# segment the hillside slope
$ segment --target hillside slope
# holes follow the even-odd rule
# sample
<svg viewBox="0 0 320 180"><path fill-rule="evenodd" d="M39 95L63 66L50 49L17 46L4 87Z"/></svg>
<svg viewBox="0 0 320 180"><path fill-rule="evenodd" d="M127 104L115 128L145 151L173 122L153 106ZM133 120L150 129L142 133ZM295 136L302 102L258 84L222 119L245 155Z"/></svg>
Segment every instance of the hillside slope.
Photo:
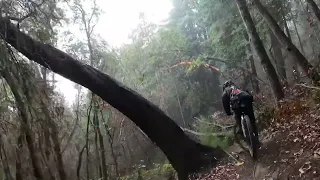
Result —
<svg viewBox="0 0 320 180"><path fill-rule="evenodd" d="M259 180L273 180L304 179L308 180L315 179L313 180L320 179L320 115L319 104L316 104L301 100L293 100L289 101L281 102L280 108L276 110L275 117L272 122L270 127L261 133L261 140L263 144L259 152L259 159L257 162L253 162L247 152L245 151L235 144L228 149L229 153L239 158L239 162L244 162L244 165L236 166L233 160L228 158L227 162L220 165L213 169L210 173L194 179L217 179L221 180L228 179L250 180L254 179Z"/></svg>

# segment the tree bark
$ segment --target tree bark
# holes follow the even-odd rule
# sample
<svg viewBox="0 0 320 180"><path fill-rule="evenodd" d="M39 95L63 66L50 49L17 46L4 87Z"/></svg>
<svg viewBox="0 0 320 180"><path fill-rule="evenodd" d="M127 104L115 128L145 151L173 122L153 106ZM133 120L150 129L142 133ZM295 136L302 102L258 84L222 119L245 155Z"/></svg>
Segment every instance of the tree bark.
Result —
<svg viewBox="0 0 320 180"><path fill-rule="evenodd" d="M282 52L281 47L281 46L278 41L276 37L275 37L273 33L270 33L271 42L273 53L276 63L277 70L280 77L285 83L287 79L286 73L285 64L285 63Z"/></svg>
<svg viewBox="0 0 320 180"><path fill-rule="evenodd" d="M300 35L298 31L297 25L295 19L293 19L292 22L294 26L295 31L297 36L301 51L302 51L303 55L305 55L306 54L304 50ZM294 17L292 12L290 12L292 18L293 17ZM289 38L291 42L292 42L291 38ZM297 16L298 16L297 12L296 15Z"/></svg>
<svg viewBox="0 0 320 180"><path fill-rule="evenodd" d="M250 55L249 58L251 70L252 71L251 80L252 87L255 93L260 93L259 80L258 82L257 76L258 78L257 73L254 61L253 55Z"/></svg>
<svg viewBox="0 0 320 180"><path fill-rule="evenodd" d="M12 180L14 179L10 171L10 167L8 163L8 159L4 146L4 142L2 140L2 135L0 135L0 157L2 164L2 166L5 177L4 179L7 180Z"/></svg>
<svg viewBox="0 0 320 180"><path fill-rule="evenodd" d="M254 49L259 57L261 61L261 63L268 76L273 92L277 100L280 100L284 98L284 94L279 79L275 70L268 56L261 40L257 32L247 6L246 1L247 0L236 0L237 5L241 16L246 27L247 31L250 41L252 44Z"/></svg>
<svg viewBox="0 0 320 180"><path fill-rule="evenodd" d="M260 89L259 84L258 77L254 60L253 55L253 46L251 42L250 44L250 40L247 32L243 31L244 38L249 42L247 46L246 47L246 53L248 57L249 61L249 65L251 68L251 75L249 75L253 91L258 94L259 92L260 94Z"/></svg>
<svg viewBox="0 0 320 180"><path fill-rule="evenodd" d="M119 173L119 166L117 160L117 156L114 149L114 130L112 133L110 132L111 130L108 124L108 123L110 119L111 115L109 115L107 121L104 117L103 112L101 109L100 112L103 124L104 124L105 130L108 137L108 141L110 146L111 155L113 159L116 173L117 178L119 178L121 177ZM120 134L119 132L119 136L121 139L121 133ZM120 132L121 132L121 124L120 126ZM111 114L111 109L110 112Z"/></svg>
<svg viewBox="0 0 320 180"><path fill-rule="evenodd" d="M101 131L100 126L98 114L97 104L99 103L95 102L94 105L95 106L94 109L93 121L95 132L97 136L97 140L99 141L99 149L100 156L99 161L101 165L101 170L102 176L101 176L103 180L107 180L108 179L107 168L105 152L104 141Z"/></svg>
<svg viewBox="0 0 320 180"><path fill-rule="evenodd" d="M78 180L82 179L80 177L80 172L82 164L82 157L85 147L86 149L86 143L81 150L78 156L77 168L76 171L77 180Z"/></svg>
<svg viewBox="0 0 320 180"><path fill-rule="evenodd" d="M16 153L16 180L23 180L22 175L21 171L22 171L21 159L20 155L22 154L23 140L22 142L23 135L23 131L21 127L20 130L21 128L20 133L20 134L17 140Z"/></svg>
<svg viewBox="0 0 320 180"><path fill-rule="evenodd" d="M279 41L285 48L288 52L288 53L292 54L296 57L295 59L297 62L302 68L304 72L311 80L315 82L319 81L320 77L318 73L308 61L305 57L285 34L279 26L276 21L263 5L261 3L259 0L253 0L253 2L261 14L272 31Z"/></svg>
<svg viewBox="0 0 320 180"><path fill-rule="evenodd" d="M288 52L287 63L287 64L291 64L293 66L291 67L287 67L288 70L289 68L288 75L292 77L293 81L294 83L294 81L299 82L300 80L300 74L298 73L296 73L298 68L297 67L297 63L296 63L297 61L292 59L296 58L297 57L293 57L293 55L289 53ZM292 41L291 35L286 18L283 12L282 13L284 21L284 25L286 33L286 36L290 39L288 40Z"/></svg>
<svg viewBox="0 0 320 180"><path fill-rule="evenodd" d="M306 0L309 5L310 5L312 9L315 14L315 15L320 22L320 10L316 3L312 0Z"/></svg>
<svg viewBox="0 0 320 180"><path fill-rule="evenodd" d="M62 155L61 148L58 135L59 133L58 129L56 124L50 115L50 113L48 109L46 108L49 106L50 102L48 95L44 93L43 96L40 96L40 104L43 115L44 113L46 123L48 129L52 131L50 132L52 133L48 132L51 138L53 143L53 147L54 153L57 163L56 162L56 167L57 169L61 180L65 180L68 178L67 177L64 166L63 159ZM36 89L36 87L32 87L35 89ZM47 100L47 102L43 102L46 100ZM36 95L32 96L35 97L36 97ZM49 143L49 142L51 141L46 142Z"/></svg>

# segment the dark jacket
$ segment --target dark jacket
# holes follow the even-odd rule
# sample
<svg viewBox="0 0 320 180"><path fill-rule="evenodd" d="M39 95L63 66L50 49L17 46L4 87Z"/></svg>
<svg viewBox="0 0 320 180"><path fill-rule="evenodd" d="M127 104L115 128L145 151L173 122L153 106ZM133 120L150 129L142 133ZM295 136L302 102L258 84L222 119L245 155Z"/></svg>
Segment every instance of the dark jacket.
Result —
<svg viewBox="0 0 320 180"><path fill-rule="evenodd" d="M244 91L239 88L237 88L236 86L226 87L222 95L222 101L224 109L227 115L231 115L231 108L233 109L239 108L240 102L245 102L252 103L253 101L253 97L248 91ZM230 106L231 104L231 107Z"/></svg>

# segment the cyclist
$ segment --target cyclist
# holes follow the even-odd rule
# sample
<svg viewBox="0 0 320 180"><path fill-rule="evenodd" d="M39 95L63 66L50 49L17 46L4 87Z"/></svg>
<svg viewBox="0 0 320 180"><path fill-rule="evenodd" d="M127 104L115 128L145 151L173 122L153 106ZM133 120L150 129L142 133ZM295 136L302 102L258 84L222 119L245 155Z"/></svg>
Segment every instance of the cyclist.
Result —
<svg viewBox="0 0 320 180"><path fill-rule="evenodd" d="M253 109L253 96L247 91L242 90L235 85L232 81L228 80L223 84L223 88L222 101L224 109L227 115L232 115L231 109L233 110L237 126L239 130L238 130L237 134L243 135L242 129L240 125L241 123L241 111L243 111L247 114L250 119L253 129L258 141L258 145L260 146L261 144L258 137L258 130L256 124L256 122ZM240 106L242 104L245 106Z"/></svg>

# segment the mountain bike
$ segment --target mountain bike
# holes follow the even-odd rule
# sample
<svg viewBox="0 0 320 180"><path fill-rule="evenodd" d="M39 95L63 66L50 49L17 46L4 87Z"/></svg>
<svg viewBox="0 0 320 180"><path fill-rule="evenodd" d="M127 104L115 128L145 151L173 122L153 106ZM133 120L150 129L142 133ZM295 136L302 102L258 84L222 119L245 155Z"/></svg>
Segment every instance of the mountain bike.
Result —
<svg viewBox="0 0 320 180"><path fill-rule="evenodd" d="M249 116L243 111L242 110L241 119L241 126L244 140L248 146L248 148L244 148L240 142L239 134L237 134L236 129L237 128L235 125L234 131L235 135L235 139L240 146L244 149L248 149L249 152L252 158L255 160L257 159L258 144L258 140L257 137L254 132L253 129Z"/></svg>

